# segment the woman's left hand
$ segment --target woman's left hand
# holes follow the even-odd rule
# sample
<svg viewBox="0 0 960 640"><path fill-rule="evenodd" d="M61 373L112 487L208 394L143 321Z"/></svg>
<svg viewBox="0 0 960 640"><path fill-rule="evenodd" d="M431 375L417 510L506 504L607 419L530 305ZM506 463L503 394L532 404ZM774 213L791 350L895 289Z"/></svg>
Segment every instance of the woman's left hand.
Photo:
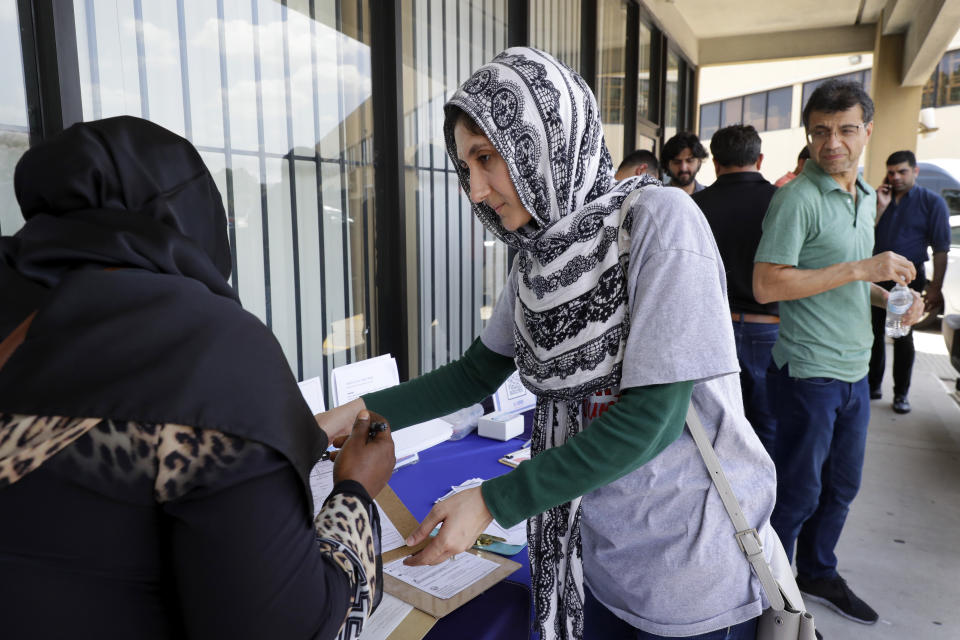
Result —
<svg viewBox="0 0 960 640"><path fill-rule="evenodd" d="M471 548L475 543L478 537L494 518L487 508L483 499L480 486L456 494L436 504L414 532L406 540L407 546L414 546L424 541L438 524L444 523L435 538L420 552L405 559L404 564L412 566L438 564L459 553Z"/></svg>

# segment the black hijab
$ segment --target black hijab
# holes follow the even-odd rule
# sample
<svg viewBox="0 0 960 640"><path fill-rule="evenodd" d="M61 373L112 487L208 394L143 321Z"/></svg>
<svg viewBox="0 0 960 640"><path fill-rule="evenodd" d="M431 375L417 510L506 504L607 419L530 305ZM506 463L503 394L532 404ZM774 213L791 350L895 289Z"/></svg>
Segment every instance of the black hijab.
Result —
<svg viewBox="0 0 960 640"><path fill-rule="evenodd" d="M148 121L127 116L74 125L59 135L28 150L16 166L15 189L26 223L13 237L0 237L0 339L38 308L24 342L0 371L0 413L99 418L154 423L172 423L216 430L263 443L281 452L295 466L307 492L307 510L311 508L308 472L328 443L313 419L275 337L256 317L241 308L236 292L226 283L232 267L225 216L219 192L196 150L188 141Z"/></svg>

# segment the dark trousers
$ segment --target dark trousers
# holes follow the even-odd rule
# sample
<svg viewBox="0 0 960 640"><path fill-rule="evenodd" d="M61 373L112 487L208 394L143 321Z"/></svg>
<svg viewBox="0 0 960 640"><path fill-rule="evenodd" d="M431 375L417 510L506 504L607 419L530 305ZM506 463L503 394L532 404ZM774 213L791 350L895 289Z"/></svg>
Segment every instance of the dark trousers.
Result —
<svg viewBox="0 0 960 640"><path fill-rule="evenodd" d="M772 364L768 380L771 390L771 404L777 413L777 433L774 458L777 474L777 501L770 521L783 543L788 557L792 557L795 545L798 574L805 579L828 579L836 576L837 559L834 550L841 533L851 504L859 489L870 413L868 384L866 377L854 383L828 378L790 378L788 366L779 369Z"/></svg>
<svg viewBox="0 0 960 640"><path fill-rule="evenodd" d="M767 372L772 360L771 351L778 337L779 325L734 321L733 326L737 355L741 369L740 377L745 415L770 456L774 456L774 441L776 430L776 418L770 409L767 386Z"/></svg>
<svg viewBox="0 0 960 640"><path fill-rule="evenodd" d="M893 394L906 396L909 390L915 356L915 349L913 339L913 330L905 336L893 339ZM874 337L869 368L869 388L873 390L879 390L883 379L885 367L885 326L886 310L878 307L872 307L872 321ZM908 287L922 293L926 284L926 279L921 269L917 278ZM890 290L893 286L892 282L879 283L885 289Z"/></svg>
<svg viewBox="0 0 960 640"><path fill-rule="evenodd" d="M666 637L646 632L633 627L628 623L619 618L595 598L589 590L585 587L584 620L584 640L666 640ZM685 636L686 640L754 640L756 633L757 618L753 618L742 623L710 632L693 636Z"/></svg>

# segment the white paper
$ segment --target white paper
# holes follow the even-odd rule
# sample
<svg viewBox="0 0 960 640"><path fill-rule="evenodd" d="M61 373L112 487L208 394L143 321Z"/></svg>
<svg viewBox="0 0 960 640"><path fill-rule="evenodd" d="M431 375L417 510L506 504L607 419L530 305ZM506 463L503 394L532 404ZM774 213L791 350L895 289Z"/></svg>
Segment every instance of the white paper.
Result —
<svg viewBox="0 0 960 640"><path fill-rule="evenodd" d="M484 480L481 478L473 478L463 482L460 485L452 486L450 491L439 498L435 500L435 504L450 497L455 494L474 487L480 486Z"/></svg>
<svg viewBox="0 0 960 640"><path fill-rule="evenodd" d="M399 377L395 359L386 353L385 355L334 368L331 373L331 387L333 406L338 407L366 393L376 391L399 384Z"/></svg>
<svg viewBox="0 0 960 640"><path fill-rule="evenodd" d="M536 397L524 386L520 380L519 372L515 371L498 389L493 396L495 410L498 412L510 412L517 413L525 411L534 407L536 403Z"/></svg>
<svg viewBox="0 0 960 640"><path fill-rule="evenodd" d="M527 532L525 520L509 529L504 529L494 520L484 531L486 534L499 537L504 538L505 544L514 545L523 545L527 544Z"/></svg>
<svg viewBox="0 0 960 640"><path fill-rule="evenodd" d="M441 599L448 599L484 577L496 569L499 564L469 553L462 553L438 565L409 567L403 564L403 557L384 566L384 572L406 583Z"/></svg>
<svg viewBox="0 0 960 640"><path fill-rule="evenodd" d="M333 489L333 462L328 460L318 462L311 471L309 479L314 502L314 517L319 513L324 501ZM384 553L405 545L403 537L384 511L376 501L374 501L378 510L381 527L381 551Z"/></svg>
<svg viewBox="0 0 960 640"><path fill-rule="evenodd" d="M444 420L438 418L390 432L395 446L395 456L398 460L402 458L419 452L449 439L453 435L452 426Z"/></svg>
<svg viewBox="0 0 960 640"><path fill-rule="evenodd" d="M315 415L325 411L325 404L322 389L322 385L319 377L315 377L298 383L301 392L312 413Z"/></svg>
<svg viewBox="0 0 960 640"><path fill-rule="evenodd" d="M401 623L414 607L386 593L383 593L382 600L374 613L369 616L363 627L363 631L359 638L361 640L385 640Z"/></svg>

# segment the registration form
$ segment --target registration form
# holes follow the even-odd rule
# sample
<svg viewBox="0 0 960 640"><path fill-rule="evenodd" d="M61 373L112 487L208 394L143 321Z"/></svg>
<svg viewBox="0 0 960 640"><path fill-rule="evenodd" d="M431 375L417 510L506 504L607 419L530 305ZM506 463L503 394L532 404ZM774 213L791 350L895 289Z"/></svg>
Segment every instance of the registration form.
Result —
<svg viewBox="0 0 960 640"><path fill-rule="evenodd" d="M322 509L323 502L333 489L333 471L334 463L328 460L318 462L311 471L309 479L314 502L314 517ZM404 546L404 539L394 524L375 500L379 515L381 528L381 551L384 553Z"/></svg>
<svg viewBox="0 0 960 640"><path fill-rule="evenodd" d="M449 599L500 567L497 563L470 553L462 553L440 564L431 566L405 566L402 557L384 566L384 573L441 599Z"/></svg>

